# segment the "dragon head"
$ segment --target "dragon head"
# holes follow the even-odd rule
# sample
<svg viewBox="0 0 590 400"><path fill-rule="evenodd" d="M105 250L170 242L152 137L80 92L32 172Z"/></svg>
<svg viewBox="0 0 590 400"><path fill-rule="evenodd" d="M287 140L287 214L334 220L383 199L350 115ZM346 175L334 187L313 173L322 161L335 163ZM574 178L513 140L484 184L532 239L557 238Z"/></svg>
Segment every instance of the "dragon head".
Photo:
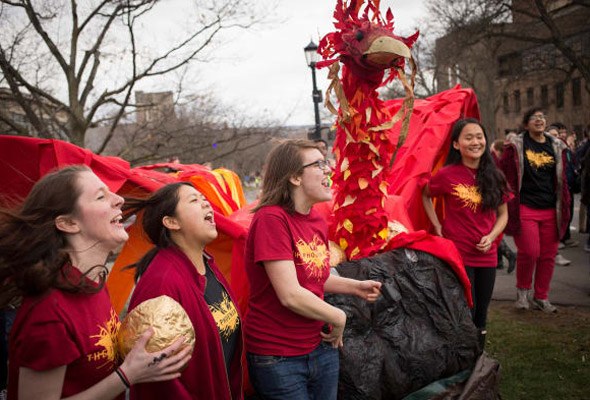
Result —
<svg viewBox="0 0 590 400"><path fill-rule="evenodd" d="M378 73L380 78L385 70L391 70L385 83L395 78L400 70L404 69L405 60L411 58L410 49L418 37L419 31L407 38L398 36L393 33L394 27L393 16L391 9L387 10L385 19L382 18L379 8L380 0L369 0L361 13L361 10L364 0L338 0L334 14L334 25L337 30L324 36L320 42L318 51L325 60L318 63L318 67L327 66L339 60L356 75L368 77Z"/></svg>

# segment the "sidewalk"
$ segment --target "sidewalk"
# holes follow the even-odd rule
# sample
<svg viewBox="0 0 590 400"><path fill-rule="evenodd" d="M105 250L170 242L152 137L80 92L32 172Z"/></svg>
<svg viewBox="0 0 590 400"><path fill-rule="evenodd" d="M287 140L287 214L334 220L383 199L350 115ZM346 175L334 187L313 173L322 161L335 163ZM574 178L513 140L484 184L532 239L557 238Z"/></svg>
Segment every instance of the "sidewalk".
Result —
<svg viewBox="0 0 590 400"><path fill-rule="evenodd" d="M558 305L574 305L590 307L590 253L584 252L584 244L589 234L580 234L578 230L578 216L579 194L576 197L576 206L574 212L574 218L571 225L572 229L572 239L579 241L581 243L576 247L566 248L559 251L562 256L571 261L570 266L555 266L554 274L550 290L549 298L552 303ZM497 274L493 296L493 300L515 300L516 293L515 282L516 282L515 271L507 275L507 262L505 262L505 269L497 271ZM513 250L516 248L512 239L510 236L506 236L507 242Z"/></svg>

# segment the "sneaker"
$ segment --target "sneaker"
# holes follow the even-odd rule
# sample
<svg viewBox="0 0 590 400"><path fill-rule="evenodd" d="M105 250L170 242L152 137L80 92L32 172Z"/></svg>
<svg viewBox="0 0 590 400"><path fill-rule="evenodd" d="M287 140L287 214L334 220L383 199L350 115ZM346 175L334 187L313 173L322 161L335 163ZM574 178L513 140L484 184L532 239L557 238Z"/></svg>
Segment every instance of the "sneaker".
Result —
<svg viewBox="0 0 590 400"><path fill-rule="evenodd" d="M558 250L560 250L565 249L566 245L565 243L561 242L559 242L558 246Z"/></svg>
<svg viewBox="0 0 590 400"><path fill-rule="evenodd" d="M557 254L555 258L555 265L563 266L567 266L571 264L571 261L567 259L560 254Z"/></svg>
<svg viewBox="0 0 590 400"><path fill-rule="evenodd" d="M557 312L557 308L551 304L548 300L543 300L535 298L533 298L532 302L535 307L536 308L546 313L555 313Z"/></svg>
<svg viewBox="0 0 590 400"><path fill-rule="evenodd" d="M590 243L586 243L584 246L584 250L587 252L590 252Z"/></svg>
<svg viewBox="0 0 590 400"><path fill-rule="evenodd" d="M530 292L526 289L518 289L517 287L517 299L515 303L515 307L518 309L523 310L528 310L530 307L528 297L528 292Z"/></svg>
<svg viewBox="0 0 590 400"><path fill-rule="evenodd" d="M562 242L566 247L577 247L579 245L579 241L573 240L574 239L569 239Z"/></svg>

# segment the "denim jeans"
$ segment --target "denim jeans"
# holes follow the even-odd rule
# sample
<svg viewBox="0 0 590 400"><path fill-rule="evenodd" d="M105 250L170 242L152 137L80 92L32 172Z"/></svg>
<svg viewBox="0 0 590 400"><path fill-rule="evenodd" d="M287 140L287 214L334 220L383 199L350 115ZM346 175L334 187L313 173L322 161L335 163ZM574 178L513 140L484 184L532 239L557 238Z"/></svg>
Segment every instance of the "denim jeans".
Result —
<svg viewBox="0 0 590 400"><path fill-rule="evenodd" d="M247 353L247 357L250 380L260 399L295 400L335 400L337 395L339 368L339 351L323 341L317 348L307 355L287 357L281 356L269 356Z"/></svg>

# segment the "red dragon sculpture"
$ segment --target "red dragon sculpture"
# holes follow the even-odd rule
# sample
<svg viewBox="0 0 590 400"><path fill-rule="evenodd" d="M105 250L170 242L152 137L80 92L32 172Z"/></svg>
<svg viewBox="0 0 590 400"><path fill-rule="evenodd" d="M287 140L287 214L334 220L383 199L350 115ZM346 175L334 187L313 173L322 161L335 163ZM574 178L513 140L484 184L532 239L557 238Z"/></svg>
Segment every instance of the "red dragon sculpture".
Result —
<svg viewBox="0 0 590 400"><path fill-rule="evenodd" d="M375 254L387 244L388 232L388 215L384 209L388 190L388 180L396 150L402 145L406 135L413 104L413 89L415 66L410 50L418 36L418 32L406 39L393 34L394 24L392 11L388 8L384 20L379 12L380 0L369 0L361 11L364 1L350 0L338 0L334 14L336 31L325 35L320 42L318 51L325 59L317 64L318 68L330 66L329 78L331 83L327 91L326 105L337 117L337 131L334 146L336 165L333 177L334 193L334 219L330 226L330 236L345 252L348 259L357 259ZM394 115L379 97L377 89L396 78L400 79L406 91L405 100ZM397 143L391 138L391 129L398 121L402 125ZM411 63L412 73L409 83L404 72L406 59ZM335 109L330 100L330 94L333 90L339 102L339 110ZM343 64L342 77L339 79L339 61Z"/></svg>

